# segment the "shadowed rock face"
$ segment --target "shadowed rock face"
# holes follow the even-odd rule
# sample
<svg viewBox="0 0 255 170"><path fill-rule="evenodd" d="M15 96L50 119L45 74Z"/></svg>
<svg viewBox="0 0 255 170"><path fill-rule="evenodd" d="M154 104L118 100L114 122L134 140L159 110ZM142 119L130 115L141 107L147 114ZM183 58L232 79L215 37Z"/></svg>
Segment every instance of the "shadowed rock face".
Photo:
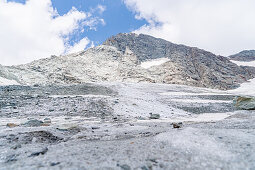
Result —
<svg viewBox="0 0 255 170"><path fill-rule="evenodd" d="M245 50L237 54L229 56L230 59L232 60L239 61L243 61L247 62L251 61L255 61L255 50Z"/></svg>
<svg viewBox="0 0 255 170"><path fill-rule="evenodd" d="M164 70L174 69L171 67L178 67L176 72L172 72L170 73L166 71L161 74L165 74L164 77L163 83L173 83L190 85L204 87L223 89L229 89L237 87L239 83L243 82L254 77L255 73L254 69L247 67L240 67L230 61L226 57L218 56L206 51L197 48L174 44L165 40L142 34L138 35L134 34L119 34L111 38L104 42L104 45L114 46L120 51L124 53L127 46L134 54L135 54L140 62L152 59L163 58L168 58L171 60L153 72L157 72L164 67ZM176 78L183 81L176 82ZM168 63L174 63L171 65Z"/></svg>

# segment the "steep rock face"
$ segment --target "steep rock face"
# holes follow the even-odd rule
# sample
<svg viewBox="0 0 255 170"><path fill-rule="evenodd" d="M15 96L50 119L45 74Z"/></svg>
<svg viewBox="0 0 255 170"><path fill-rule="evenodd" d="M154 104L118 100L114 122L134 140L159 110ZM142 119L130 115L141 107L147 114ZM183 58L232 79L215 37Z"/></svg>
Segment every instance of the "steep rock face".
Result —
<svg viewBox="0 0 255 170"><path fill-rule="evenodd" d="M225 57L215 55L209 52L196 48L180 45L174 44L165 40L142 34L138 35L130 33L132 34L119 34L111 38L104 42L104 45L115 46L119 51L123 53L127 47L135 54L140 62L153 59L162 58L169 58L169 61L159 67L153 67L153 74L159 76L163 83L173 83L191 85L203 87L208 87L212 88L225 89L235 88L238 84L244 82L249 79L253 78L255 74L254 70L247 67L240 67L230 61ZM176 70L174 71L168 71L170 70Z"/></svg>
<svg viewBox="0 0 255 170"><path fill-rule="evenodd" d="M229 57L231 60L240 61L250 62L251 61L255 61L255 50L245 50L237 54L229 56Z"/></svg>

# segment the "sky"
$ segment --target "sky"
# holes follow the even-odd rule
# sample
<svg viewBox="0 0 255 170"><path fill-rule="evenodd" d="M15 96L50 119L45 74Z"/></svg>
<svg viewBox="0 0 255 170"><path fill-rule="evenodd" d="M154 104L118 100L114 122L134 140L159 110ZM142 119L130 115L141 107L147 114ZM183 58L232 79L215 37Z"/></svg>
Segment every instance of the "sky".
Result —
<svg viewBox="0 0 255 170"><path fill-rule="evenodd" d="M197 47L210 51L218 55L222 55L227 56L244 50L255 49L255 0L152 0L0 0L0 64L5 65L14 65L27 63L39 59L49 57L52 55L63 55L81 51L88 48L102 44L108 38L119 33L126 33L131 32L148 34L156 37L165 39L174 43Z"/></svg>

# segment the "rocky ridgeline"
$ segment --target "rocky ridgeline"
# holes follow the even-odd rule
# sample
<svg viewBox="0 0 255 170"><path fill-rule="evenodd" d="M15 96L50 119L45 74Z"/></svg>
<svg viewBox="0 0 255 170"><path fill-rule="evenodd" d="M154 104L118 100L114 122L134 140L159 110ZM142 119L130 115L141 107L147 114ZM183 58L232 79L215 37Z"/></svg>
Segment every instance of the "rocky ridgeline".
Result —
<svg viewBox="0 0 255 170"><path fill-rule="evenodd" d="M9 74L13 76L19 83L31 85L36 84L77 84L87 82L120 81L121 82L145 82L175 84L180 84L203 87L223 89L230 89L235 87L251 78L255 77L255 68L247 67L240 67L230 61L226 57L218 56L206 51L200 49L174 44L164 40L141 34L138 35L132 34L119 34L107 40L103 45L89 49L85 51L65 56L53 56L49 58L38 60L28 64L16 66L5 67ZM144 62L161 58L169 59L162 64L145 68L140 65Z"/></svg>
<svg viewBox="0 0 255 170"><path fill-rule="evenodd" d="M237 54L229 56L230 59L233 60L238 61L242 61L246 62L255 61L255 50L245 50Z"/></svg>

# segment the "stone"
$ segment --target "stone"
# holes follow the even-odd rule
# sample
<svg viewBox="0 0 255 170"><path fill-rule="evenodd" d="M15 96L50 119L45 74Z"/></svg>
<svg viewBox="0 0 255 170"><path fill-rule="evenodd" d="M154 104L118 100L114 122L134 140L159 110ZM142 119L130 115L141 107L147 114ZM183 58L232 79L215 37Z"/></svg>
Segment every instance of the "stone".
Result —
<svg viewBox="0 0 255 170"><path fill-rule="evenodd" d="M42 126L43 122L43 121L38 120L34 119L32 120L30 120L23 124L21 125L28 127L37 127Z"/></svg>
<svg viewBox="0 0 255 170"><path fill-rule="evenodd" d="M6 157L6 163L13 162L17 161L17 155L15 154L11 155L10 155Z"/></svg>
<svg viewBox="0 0 255 170"><path fill-rule="evenodd" d="M52 144L57 143L63 140L63 138L61 138L52 134L51 132L45 131L35 131L31 132L27 132L23 134L23 138L25 143L33 143L31 142L39 143Z"/></svg>
<svg viewBox="0 0 255 170"><path fill-rule="evenodd" d="M234 104L238 109L247 110L255 110L255 97L236 97L238 98L234 99Z"/></svg>
<svg viewBox="0 0 255 170"><path fill-rule="evenodd" d="M60 162L54 162L50 163L50 166L55 166L60 164Z"/></svg>
<svg viewBox="0 0 255 170"><path fill-rule="evenodd" d="M146 167L148 166L143 166L142 165L141 170L148 170L150 169Z"/></svg>
<svg viewBox="0 0 255 170"><path fill-rule="evenodd" d="M181 128L182 126L182 122L178 122L180 123L172 123L174 129L175 128Z"/></svg>
<svg viewBox="0 0 255 170"><path fill-rule="evenodd" d="M46 148L43 148L42 150L35 152L32 153L29 157L39 156L40 155L44 155L48 150L47 146Z"/></svg>
<svg viewBox="0 0 255 170"><path fill-rule="evenodd" d="M51 123L51 119L49 118L45 118L43 122L49 124Z"/></svg>
<svg viewBox="0 0 255 170"><path fill-rule="evenodd" d="M153 119L159 119L160 117L160 115L158 114L154 114L150 113L150 117L148 118Z"/></svg>
<svg viewBox="0 0 255 170"><path fill-rule="evenodd" d="M123 170L131 170L131 167L130 166L126 164L120 165L118 163L117 167L118 166Z"/></svg>
<svg viewBox="0 0 255 170"><path fill-rule="evenodd" d="M21 144L18 144L10 148L15 150L22 147Z"/></svg>
<svg viewBox="0 0 255 170"><path fill-rule="evenodd" d="M14 123L7 123L7 125L6 126L10 128L13 128L18 126L20 126Z"/></svg>
<svg viewBox="0 0 255 170"><path fill-rule="evenodd" d="M81 131L81 127L77 126L79 125L73 124L63 124L59 126L58 125L57 130L61 131L75 134L80 132Z"/></svg>

